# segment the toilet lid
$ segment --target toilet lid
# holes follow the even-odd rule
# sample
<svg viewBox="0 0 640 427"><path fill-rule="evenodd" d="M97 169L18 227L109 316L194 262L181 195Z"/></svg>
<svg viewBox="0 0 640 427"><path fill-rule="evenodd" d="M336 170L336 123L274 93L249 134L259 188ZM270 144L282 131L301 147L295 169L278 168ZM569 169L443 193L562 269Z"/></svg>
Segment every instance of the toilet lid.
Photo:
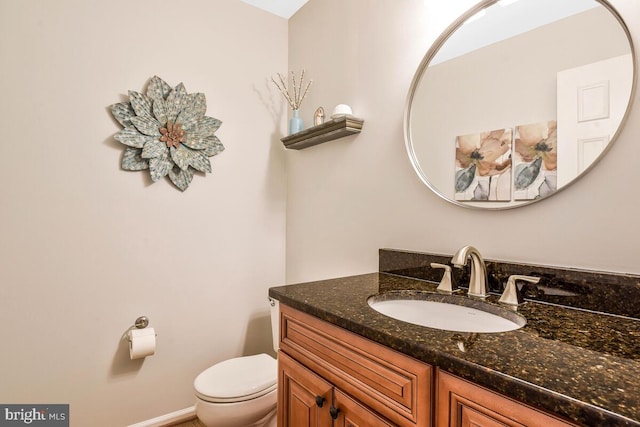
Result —
<svg viewBox="0 0 640 427"><path fill-rule="evenodd" d="M276 389L277 384L277 361L267 354L259 354L252 356L238 357L221 362L205 370L195 379L194 384L196 394L199 398L209 402L236 402L256 398Z"/></svg>

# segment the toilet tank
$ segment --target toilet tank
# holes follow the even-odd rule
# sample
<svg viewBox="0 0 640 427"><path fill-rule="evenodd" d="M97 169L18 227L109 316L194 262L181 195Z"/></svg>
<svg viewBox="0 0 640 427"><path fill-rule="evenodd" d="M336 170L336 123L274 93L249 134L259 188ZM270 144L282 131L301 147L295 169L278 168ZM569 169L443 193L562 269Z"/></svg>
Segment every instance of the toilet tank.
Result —
<svg viewBox="0 0 640 427"><path fill-rule="evenodd" d="M279 348L280 313L279 310L279 300L269 297L270 308L271 314L271 323L272 333L273 347L276 353L278 352Z"/></svg>

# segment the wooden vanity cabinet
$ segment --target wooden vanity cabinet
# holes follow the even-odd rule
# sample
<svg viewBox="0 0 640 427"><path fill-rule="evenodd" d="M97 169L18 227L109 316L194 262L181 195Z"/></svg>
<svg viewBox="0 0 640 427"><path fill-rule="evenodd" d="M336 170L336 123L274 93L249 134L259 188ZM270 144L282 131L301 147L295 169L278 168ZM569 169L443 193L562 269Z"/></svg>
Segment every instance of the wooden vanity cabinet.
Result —
<svg viewBox="0 0 640 427"><path fill-rule="evenodd" d="M574 426L576 425L566 422L472 383L442 371L437 372L436 421L436 427L517 427L532 426L561 427Z"/></svg>
<svg viewBox="0 0 640 427"><path fill-rule="evenodd" d="M441 370L437 371L429 365L312 316L281 304L278 400L278 427L429 427L434 422L436 427L515 427L534 426L559 427L576 426Z"/></svg>
<svg viewBox="0 0 640 427"><path fill-rule="evenodd" d="M376 427L380 426L417 427L431 426L432 378L432 368L426 364L326 322L281 304L279 368L278 427L336 426L345 427Z"/></svg>

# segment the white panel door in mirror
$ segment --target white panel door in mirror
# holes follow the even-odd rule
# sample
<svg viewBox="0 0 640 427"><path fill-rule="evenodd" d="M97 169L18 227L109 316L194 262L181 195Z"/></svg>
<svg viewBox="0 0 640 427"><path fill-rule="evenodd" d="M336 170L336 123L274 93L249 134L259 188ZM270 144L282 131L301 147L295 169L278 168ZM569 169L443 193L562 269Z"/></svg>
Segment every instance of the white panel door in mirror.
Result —
<svg viewBox="0 0 640 427"><path fill-rule="evenodd" d="M633 76L633 69L627 65L632 61L632 55L628 54L557 72L557 96L558 140L557 144L558 156L558 186L561 187L569 183L585 170L606 150L608 143L619 127L627 107Z"/></svg>

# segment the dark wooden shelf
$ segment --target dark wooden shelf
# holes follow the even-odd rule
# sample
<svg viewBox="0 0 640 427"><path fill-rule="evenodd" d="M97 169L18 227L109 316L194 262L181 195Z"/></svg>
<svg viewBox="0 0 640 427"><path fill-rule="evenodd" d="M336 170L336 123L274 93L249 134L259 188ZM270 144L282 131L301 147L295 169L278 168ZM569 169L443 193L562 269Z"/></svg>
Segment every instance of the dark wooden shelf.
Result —
<svg viewBox="0 0 640 427"><path fill-rule="evenodd" d="M353 134L360 133L364 122L363 120L349 115L345 115L328 121L316 126L306 129L302 131L285 137L281 139L285 147L289 149L302 149Z"/></svg>

